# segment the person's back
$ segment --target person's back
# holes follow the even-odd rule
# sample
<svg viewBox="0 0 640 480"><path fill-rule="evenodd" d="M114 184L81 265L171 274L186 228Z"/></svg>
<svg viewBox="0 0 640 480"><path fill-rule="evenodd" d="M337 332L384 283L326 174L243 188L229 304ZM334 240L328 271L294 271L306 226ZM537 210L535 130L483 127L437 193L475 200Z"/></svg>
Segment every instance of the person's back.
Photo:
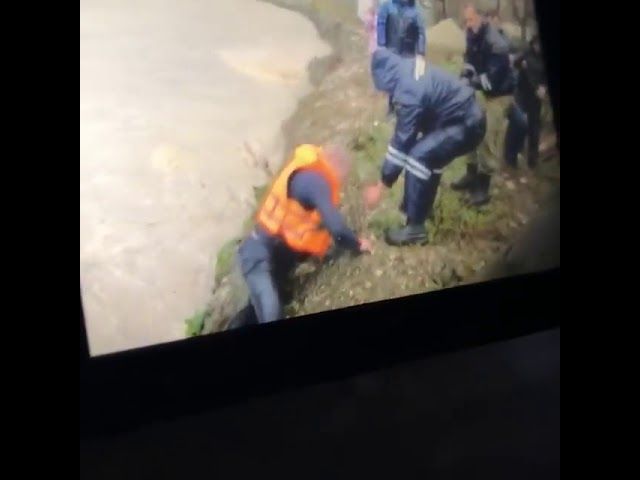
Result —
<svg viewBox="0 0 640 480"><path fill-rule="evenodd" d="M416 7L414 0L391 0L380 5L377 18L377 38L378 46L385 47L401 55L407 56L424 55L426 47L426 38L424 21L420 12Z"/></svg>
<svg viewBox="0 0 640 480"><path fill-rule="evenodd" d="M381 49L375 53L372 68L373 78L377 88L388 93L394 98L394 102L402 107L415 109L419 117L419 123L423 129L437 128L462 118L475 99L475 94L473 89L465 85L455 76L440 68L429 63L426 67L425 74L416 81L414 74L415 60L407 58L402 58L387 50Z"/></svg>

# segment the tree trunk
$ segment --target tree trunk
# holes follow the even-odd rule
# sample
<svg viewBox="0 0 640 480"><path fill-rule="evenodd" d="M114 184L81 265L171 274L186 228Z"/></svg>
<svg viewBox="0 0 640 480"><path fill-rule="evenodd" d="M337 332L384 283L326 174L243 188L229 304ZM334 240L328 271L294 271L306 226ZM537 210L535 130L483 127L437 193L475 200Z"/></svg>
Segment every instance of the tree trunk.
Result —
<svg viewBox="0 0 640 480"><path fill-rule="evenodd" d="M522 20L521 27L521 39L524 45L526 43L527 37L526 33L528 20L530 15L530 4L528 0L524 0Z"/></svg>
<svg viewBox="0 0 640 480"><path fill-rule="evenodd" d="M512 5L513 16L518 23L520 27L521 31L521 40L524 45L526 42L526 34L527 12L527 7L528 1L524 0L521 2L517 0L513 0Z"/></svg>

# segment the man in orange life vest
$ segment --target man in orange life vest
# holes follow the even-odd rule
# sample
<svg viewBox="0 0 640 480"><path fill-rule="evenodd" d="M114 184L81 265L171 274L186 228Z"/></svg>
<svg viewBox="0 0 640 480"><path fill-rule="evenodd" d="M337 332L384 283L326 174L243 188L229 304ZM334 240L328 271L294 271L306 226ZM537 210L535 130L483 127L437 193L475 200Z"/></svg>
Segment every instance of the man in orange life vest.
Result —
<svg viewBox="0 0 640 480"><path fill-rule="evenodd" d="M355 253L371 252L372 248L370 241L356 236L346 224L338 209L342 184L350 171L351 161L344 149L331 145L320 147L312 145L301 145L295 151L293 157L276 177L256 214L256 226L239 247L238 260L243 277L249 289L250 305L232 319L227 328L235 328L252 323L266 323L282 318L281 290L283 281L298 260L311 256L322 258L327 254L333 243Z"/></svg>

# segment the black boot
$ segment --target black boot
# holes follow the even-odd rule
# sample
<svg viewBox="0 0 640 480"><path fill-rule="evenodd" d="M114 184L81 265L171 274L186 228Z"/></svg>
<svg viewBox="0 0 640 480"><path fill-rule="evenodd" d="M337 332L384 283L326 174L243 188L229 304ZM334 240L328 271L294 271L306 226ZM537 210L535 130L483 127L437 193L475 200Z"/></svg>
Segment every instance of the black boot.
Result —
<svg viewBox="0 0 640 480"><path fill-rule="evenodd" d="M255 325L259 323L253 306L250 303L247 305L235 315L231 318L226 327L225 330L231 330L239 328L250 325Z"/></svg>
<svg viewBox="0 0 640 480"><path fill-rule="evenodd" d="M473 188L470 195L469 200L470 205L478 207L486 204L489 202L490 198L489 192L491 176L486 174L478 174L477 179Z"/></svg>
<svg viewBox="0 0 640 480"><path fill-rule="evenodd" d="M401 246L413 244L426 244L428 241L427 231L423 223L418 225L409 225L400 228L388 230L385 233L385 239L388 244L394 246Z"/></svg>
<svg viewBox="0 0 640 480"><path fill-rule="evenodd" d="M451 183L451 188L457 191L468 190L472 189L477 178L477 166L474 164L467 164L467 171L464 176L457 180Z"/></svg>

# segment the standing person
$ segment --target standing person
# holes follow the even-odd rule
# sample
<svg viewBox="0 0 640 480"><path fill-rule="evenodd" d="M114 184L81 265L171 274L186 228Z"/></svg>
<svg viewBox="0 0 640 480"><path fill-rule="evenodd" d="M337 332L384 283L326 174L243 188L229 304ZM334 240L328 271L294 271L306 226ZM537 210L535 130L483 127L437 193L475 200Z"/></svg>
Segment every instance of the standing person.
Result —
<svg viewBox="0 0 640 480"><path fill-rule="evenodd" d="M276 177L257 212L255 228L239 247L238 254L239 265L250 294L250 307L230 321L228 328L235 328L250 323L266 323L282 318L281 294L288 275L299 260L312 256L322 258L327 254L333 243L355 253L372 252L371 242L364 238L358 238L347 226L338 209L342 185L351 167L351 160L345 150L336 146L301 145L295 151L292 158ZM252 315L246 314L248 309Z"/></svg>
<svg viewBox="0 0 640 480"><path fill-rule="evenodd" d="M466 51L464 56L465 62L461 77L466 83L482 93L484 100L487 119L487 131L480 148L469 157L466 174L451 185L454 190L470 192L469 203L474 206L482 206L490 201L489 193L491 177L497 170L503 144L505 114L514 86L514 80L509 57L509 45L504 36L498 32L490 22L484 18L471 3L463 8L466 30Z"/></svg>
<svg viewBox="0 0 640 480"><path fill-rule="evenodd" d="M378 11L377 22L377 40L378 46L387 48L397 54L412 57L418 55L424 56L426 51L426 35L423 17L415 4L415 0L391 0L381 4Z"/></svg>
<svg viewBox="0 0 640 480"><path fill-rule="evenodd" d="M377 21L377 46L386 48L397 54L406 57L419 57L423 60L426 52L426 31L422 15L415 4L415 0L391 0L381 4L378 10ZM416 62L416 69L415 76L419 77L423 72L424 62ZM389 96L389 113L393 113L393 98Z"/></svg>
<svg viewBox="0 0 640 480"><path fill-rule="evenodd" d="M370 56L374 52L377 47L377 14L379 7L379 0L372 0L371 4L365 12L363 20L368 41L368 49Z"/></svg>
<svg viewBox="0 0 640 480"><path fill-rule="evenodd" d="M517 168L517 155L523 150L526 138L528 143L527 164L532 170L537 165L540 139L542 101L546 96L544 66L539 38L535 36L531 39L528 50L514 60L514 65L518 71L518 78L513 102L508 116L509 120L505 141L505 160L507 165L513 168Z"/></svg>
<svg viewBox="0 0 640 480"><path fill-rule="evenodd" d="M370 209L379 203L385 189L391 188L404 169L405 173L404 195L400 209L406 216L406 225L386 232L385 236L388 244L398 246L416 243L425 244L428 238L425 223L434 204L443 169L455 158L467 154L479 145L485 134L485 115L476 100L475 90L441 68L427 64L425 74L416 81L414 75L415 59L402 57L386 49L379 49L372 56L372 76L376 88L394 97L396 104L397 123L382 166L381 179L378 183L365 189L365 202Z"/></svg>

